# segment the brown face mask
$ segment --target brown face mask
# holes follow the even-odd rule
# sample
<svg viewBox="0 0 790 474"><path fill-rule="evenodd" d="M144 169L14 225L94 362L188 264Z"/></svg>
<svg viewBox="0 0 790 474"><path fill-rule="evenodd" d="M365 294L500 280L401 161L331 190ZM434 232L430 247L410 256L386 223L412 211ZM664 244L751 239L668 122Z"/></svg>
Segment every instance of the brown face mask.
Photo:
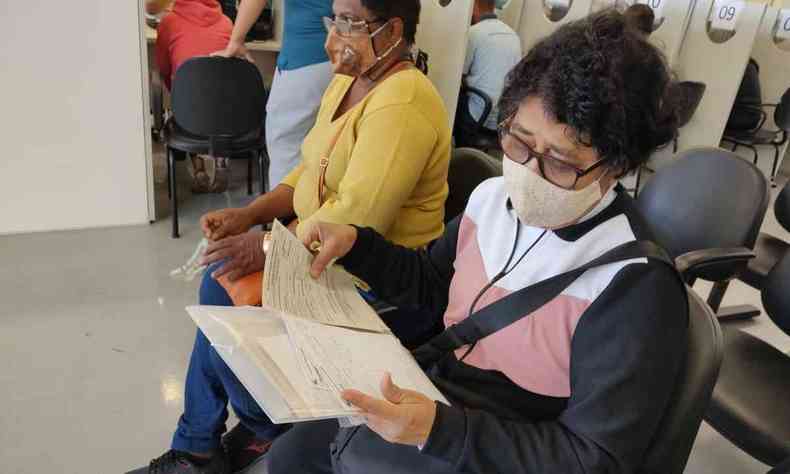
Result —
<svg viewBox="0 0 790 474"><path fill-rule="evenodd" d="M334 28L329 32L325 45L326 52L334 68L335 73L358 77L365 75L381 61L394 51L402 41L401 37L380 56L376 56L373 45L373 38L381 32L389 24L386 23L371 34L356 34L348 36L340 36Z"/></svg>

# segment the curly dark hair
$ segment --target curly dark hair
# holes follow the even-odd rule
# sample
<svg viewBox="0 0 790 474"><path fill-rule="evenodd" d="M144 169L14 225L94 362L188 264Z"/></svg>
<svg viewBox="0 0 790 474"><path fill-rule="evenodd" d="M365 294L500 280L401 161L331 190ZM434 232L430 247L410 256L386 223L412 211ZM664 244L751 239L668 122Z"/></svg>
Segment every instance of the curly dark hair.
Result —
<svg viewBox="0 0 790 474"><path fill-rule="evenodd" d="M419 19L421 7L420 0L361 0L362 5L377 16L384 19L399 18L403 21L404 27L403 35L406 42L412 44L415 42L417 27L419 23Z"/></svg>
<svg viewBox="0 0 790 474"><path fill-rule="evenodd" d="M627 27L622 14L609 9L563 26L534 46L508 74L499 105L500 120L504 120L516 112L520 104L528 97L539 97L549 117L572 128L575 142L594 148L602 158L608 159L607 167L619 171L621 176L637 169L652 153L672 140L677 132L677 120L672 101L666 100L673 82L663 54L632 28Z"/></svg>

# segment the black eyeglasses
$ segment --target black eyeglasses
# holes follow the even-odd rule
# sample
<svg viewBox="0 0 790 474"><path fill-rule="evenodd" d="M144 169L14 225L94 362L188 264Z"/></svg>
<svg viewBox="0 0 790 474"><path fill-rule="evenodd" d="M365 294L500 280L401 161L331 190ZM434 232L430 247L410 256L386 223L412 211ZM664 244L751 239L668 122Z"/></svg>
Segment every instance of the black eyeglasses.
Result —
<svg viewBox="0 0 790 474"><path fill-rule="evenodd" d="M537 159L540 173L543 178L563 189L572 190L583 176L587 175L607 162L607 158L601 159L585 169L581 169L548 154L539 153L531 146L511 132L511 125L514 115L509 117L499 124L497 128L501 146L507 157L518 164L525 165L533 158Z"/></svg>

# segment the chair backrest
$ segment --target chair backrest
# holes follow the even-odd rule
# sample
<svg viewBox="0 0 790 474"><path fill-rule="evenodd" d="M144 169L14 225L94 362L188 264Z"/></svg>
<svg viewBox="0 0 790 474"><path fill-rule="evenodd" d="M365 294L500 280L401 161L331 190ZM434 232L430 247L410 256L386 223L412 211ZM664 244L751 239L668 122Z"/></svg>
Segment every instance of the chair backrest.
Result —
<svg viewBox="0 0 790 474"><path fill-rule="evenodd" d="M463 212L470 197L475 188L485 180L502 174L501 163L480 150L469 148L455 148L449 163L448 180L449 193L445 205L445 222L449 222Z"/></svg>
<svg viewBox="0 0 790 474"><path fill-rule="evenodd" d="M766 278L761 294L764 307L766 312L775 324L787 334L790 336L790 290L790 253L786 253L782 259L775 265Z"/></svg>
<svg viewBox="0 0 790 474"><path fill-rule="evenodd" d="M682 474L685 467L704 414L708 406L718 375L723 353L722 333L714 314L708 305L704 303L696 293L689 288L687 292L689 300L689 324L686 359L673 395L646 454L646 460L639 472L643 474Z"/></svg>
<svg viewBox="0 0 790 474"><path fill-rule="evenodd" d="M658 170L640 193L637 200L637 206L649 223L657 241L674 257L694 250L741 247L753 248L768 206L769 194L767 180L758 168L733 153L717 148L700 148L683 152L670 164ZM732 273L732 266L728 263L725 269L712 265L700 277L710 280L718 280Z"/></svg>
<svg viewBox="0 0 790 474"><path fill-rule="evenodd" d="M786 231L790 232L790 181L788 181L783 188L777 197L774 206L774 212L777 220Z"/></svg>
<svg viewBox="0 0 790 474"><path fill-rule="evenodd" d="M790 131L790 88L783 95L775 110L774 119L775 124L782 130L787 132Z"/></svg>
<svg viewBox="0 0 790 474"><path fill-rule="evenodd" d="M179 126L192 134L208 137L228 137L244 135L261 127L265 116L266 92L260 73L254 64L238 58L206 57L197 57L188 60L181 65L176 72L172 90L172 108L174 119Z"/></svg>
<svg viewBox="0 0 790 474"><path fill-rule="evenodd" d="M760 111L762 100L761 86L759 76L759 66L754 59L750 58L746 68L733 105L726 127L727 130L733 132L753 130L758 126L762 117Z"/></svg>
<svg viewBox="0 0 790 474"><path fill-rule="evenodd" d="M678 103L677 106L678 126L682 127L689 123L695 112L700 104L706 90L706 84L701 82L689 81L682 81L675 85Z"/></svg>

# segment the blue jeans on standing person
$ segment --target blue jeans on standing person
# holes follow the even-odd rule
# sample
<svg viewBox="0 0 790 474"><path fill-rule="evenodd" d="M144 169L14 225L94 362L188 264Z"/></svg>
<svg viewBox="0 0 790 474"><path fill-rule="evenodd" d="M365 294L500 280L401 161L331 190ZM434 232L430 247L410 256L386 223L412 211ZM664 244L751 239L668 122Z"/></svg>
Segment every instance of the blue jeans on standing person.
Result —
<svg viewBox="0 0 790 474"><path fill-rule="evenodd" d="M225 422L228 416L228 402L232 406L235 413L244 426L255 433L258 438L272 439L287 429L289 425L274 425L217 353L203 333L198 329L187 374L185 389L184 414L179 419L177 430L174 435L171 447L176 450L197 453L207 453L219 449L221 437L226 430ZM199 301L200 305L234 306L225 289L210 276L217 268L216 264L205 270L199 292Z"/></svg>

